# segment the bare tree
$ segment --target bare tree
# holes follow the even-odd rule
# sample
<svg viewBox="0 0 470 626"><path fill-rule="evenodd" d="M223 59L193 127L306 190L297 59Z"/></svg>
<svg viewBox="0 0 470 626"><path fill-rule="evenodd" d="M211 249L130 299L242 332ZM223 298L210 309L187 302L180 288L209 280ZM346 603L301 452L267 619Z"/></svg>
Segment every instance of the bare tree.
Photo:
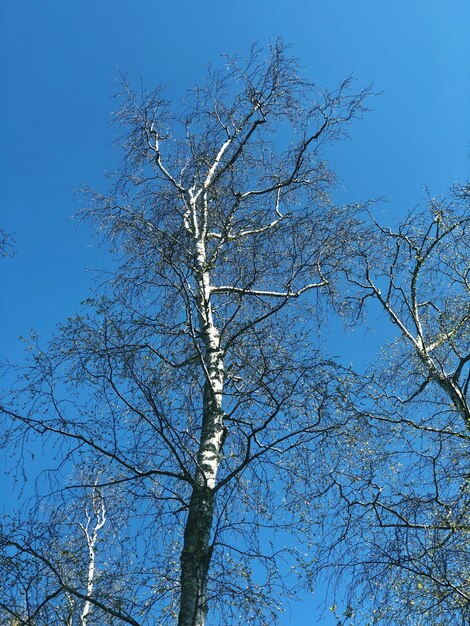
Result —
<svg viewBox="0 0 470 626"><path fill-rule="evenodd" d="M454 187L449 198L430 198L425 210L413 210L397 228L382 226L370 215L372 231L352 243L357 259L346 272L353 289L350 294L352 309L357 313L369 310L371 319L384 315L398 332L396 337L383 347L380 357L364 379L349 375L350 398L357 410L357 424L364 418L362 433L367 432L368 437L344 442L345 455L335 471L336 492L345 507L337 505L337 533L348 539L338 546L332 561L340 571L354 571L351 603L356 606L372 591L376 598L375 623L404 624L467 624L470 617L470 533L469 455L470 433L469 391L470 372L470 227L468 186Z"/></svg>
<svg viewBox="0 0 470 626"><path fill-rule="evenodd" d="M96 555L99 538L99 534L107 522L106 507L103 497L95 485L91 494L91 510L85 509L86 522L84 524L80 523L80 527L84 534L88 550L88 566L86 592L87 598L84 602L80 617L80 622L81 626L87 626L88 618L91 606L91 601L87 599L92 597L96 578Z"/></svg>
<svg viewBox="0 0 470 626"><path fill-rule="evenodd" d="M345 136L347 124L363 112L367 90L351 96L349 80L333 92L324 92L305 80L281 43L274 44L266 58L254 49L247 62L230 58L221 72L209 70L207 83L194 89L179 110L165 101L162 90L137 95L125 84L123 106L116 117L126 132L120 143L125 158L112 195L91 194L92 205L83 216L93 220L115 254L117 270L106 281L105 295L90 301L84 313L64 324L46 351L33 346L33 364L22 381L2 409L7 421L6 438L13 445L39 433L52 445L61 440L64 463L98 462L104 469L94 490L120 485L130 529L141 521L139 564L129 565L141 591L123 589L119 601L99 593L94 576L93 544L104 510L93 508L96 526L85 526L89 552L87 576L80 587L56 576L60 591L83 600L81 620L92 625L94 611L108 611L115 623L205 625L210 602L214 621L265 624L277 619L281 594L291 592L288 573L297 563L293 541L310 530L309 503L291 495L323 475L316 450L349 419L341 406L334 365L315 350L313 315L321 315L320 301L329 294L356 226L354 208L335 208L327 194L335 179L320 156L322 147ZM49 605L48 597L35 608L35 616Z"/></svg>
<svg viewBox="0 0 470 626"><path fill-rule="evenodd" d="M126 565L128 557L122 549L115 522L121 519L119 500L114 489L104 495L94 486L81 487L76 485L72 499L66 499L67 490L53 500L54 507L49 506L49 498L39 500L33 518L5 520L2 529L2 597L0 601L0 618L2 623L33 626L56 624L84 626L89 622L90 608L95 608L93 621L103 624L112 624L116 618L123 623L133 623L125 614L121 615L118 602L121 586L132 584L126 577ZM112 512L109 516L107 506Z"/></svg>

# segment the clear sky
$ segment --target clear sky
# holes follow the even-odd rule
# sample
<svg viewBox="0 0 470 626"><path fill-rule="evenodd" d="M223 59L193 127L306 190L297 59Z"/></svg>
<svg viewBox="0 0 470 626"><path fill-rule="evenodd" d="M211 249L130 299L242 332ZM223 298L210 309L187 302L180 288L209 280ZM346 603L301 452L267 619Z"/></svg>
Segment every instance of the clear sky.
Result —
<svg viewBox="0 0 470 626"><path fill-rule="evenodd" d="M131 82L152 87L160 83L168 84L175 99L203 75L205 66L223 53L246 53L253 40L264 44L280 35L286 43L291 43L308 76L320 85L332 88L351 73L356 77L358 88L372 82L381 95L369 103L373 110L353 127L350 141L334 146L329 155L331 166L340 176L339 200L346 202L382 196L390 200L384 207L390 214L399 214L423 200L425 186L437 196L455 181L468 178L470 131L470 0L463 0L183 0L168 2L153 0L0 0L0 226L16 236L16 257L0 261L1 300L0 319L1 356L17 361L22 358L17 338L35 328L46 339L57 323L76 311L92 283L93 274L85 270L102 266L103 258L85 227L78 228L68 219L81 204L72 191L85 184L98 189L106 189L105 172L113 169L117 157L110 147L116 131L109 123L117 72L127 72Z"/></svg>
<svg viewBox="0 0 470 626"><path fill-rule="evenodd" d="M209 0L171 2L115 0L0 0L0 81L2 89L0 104L0 225L15 234L17 257L0 263L2 294L0 321L2 353L17 358L17 337L33 328L46 335L56 322L75 312L92 281L92 274L84 270L102 265L101 252L94 247L86 228L77 229L68 218L80 205L73 191L84 184L105 190L104 173L114 168L116 156L110 145L117 130L109 124L117 73L124 70L132 81L150 86L166 83L175 99L203 74L206 64L224 53L246 52L252 41L265 43L279 35L294 46L308 75L323 86L333 87L343 78L353 73L359 86L372 83L382 95L371 101L372 112L354 126L351 141L333 147L329 158L341 181L340 198L347 202L381 196L391 199L385 210L396 214L424 199L423 188L429 186L433 196L444 192L448 185L468 175L470 135L470 3L466 0L326 0L235 0L228 2Z"/></svg>

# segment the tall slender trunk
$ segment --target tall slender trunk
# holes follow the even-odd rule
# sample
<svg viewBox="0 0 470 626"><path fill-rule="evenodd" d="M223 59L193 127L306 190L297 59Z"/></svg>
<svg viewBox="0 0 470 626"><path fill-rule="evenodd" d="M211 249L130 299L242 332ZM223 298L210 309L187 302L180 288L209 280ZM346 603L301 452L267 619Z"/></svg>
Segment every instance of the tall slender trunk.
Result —
<svg viewBox="0 0 470 626"><path fill-rule="evenodd" d="M85 535L89 555L86 593L89 598L92 597L93 593L96 575L96 554L100 532L106 523L107 519L106 514L106 508L103 500L96 486L93 489L91 497L91 505L92 513L86 512L87 521L85 525L79 524ZM88 626L88 619L92 606L90 600L85 600L80 617L80 626ZM92 529L90 526L93 514L95 517L95 523Z"/></svg>
<svg viewBox="0 0 470 626"><path fill-rule="evenodd" d="M224 360L220 345L220 335L214 323L212 314L210 276L206 266L205 246L201 237L196 245L196 262L199 270L197 278L197 302L199 318L199 331L204 345L203 366L205 379L202 408L202 425L193 487L185 529L183 550L181 556L181 590L178 626L204 626L208 610L207 587L208 574L212 552L211 535L214 513L214 492L224 437L222 402L224 375Z"/></svg>
<svg viewBox="0 0 470 626"><path fill-rule="evenodd" d="M181 597L180 601L179 626L204 626L208 610L207 597L207 582L212 549L210 541L214 507L213 491L210 487L196 483L192 493L184 537L184 544L181 559Z"/></svg>

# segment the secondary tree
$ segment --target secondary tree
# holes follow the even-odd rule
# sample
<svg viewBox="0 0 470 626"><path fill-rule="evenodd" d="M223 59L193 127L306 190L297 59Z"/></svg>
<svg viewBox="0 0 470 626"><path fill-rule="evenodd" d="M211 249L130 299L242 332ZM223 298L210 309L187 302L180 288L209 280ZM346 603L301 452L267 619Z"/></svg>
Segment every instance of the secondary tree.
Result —
<svg viewBox="0 0 470 626"><path fill-rule="evenodd" d="M328 554L329 562L352 577L352 603L357 607L366 595L375 597L375 623L394 624L467 624L470 616L469 539L470 521L469 472L470 412L469 408L470 360L470 222L468 185L456 185L446 198L429 198L426 207L412 210L395 226L381 225L371 214L369 236L351 242L351 262L346 272L350 284L349 303L355 316L369 310L370 325L379 317L390 322L388 342L383 344L380 356L364 376L349 375L349 397L357 410L357 423L364 419L363 427L356 438L345 441L343 458L335 470L336 496L331 505L337 511L336 532L346 540L337 545L336 555Z"/></svg>

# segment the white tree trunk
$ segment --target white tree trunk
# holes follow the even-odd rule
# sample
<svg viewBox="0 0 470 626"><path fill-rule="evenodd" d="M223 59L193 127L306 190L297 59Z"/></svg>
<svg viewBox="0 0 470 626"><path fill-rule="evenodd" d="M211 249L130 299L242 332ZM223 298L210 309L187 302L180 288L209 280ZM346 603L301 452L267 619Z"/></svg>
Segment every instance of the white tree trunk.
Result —
<svg viewBox="0 0 470 626"><path fill-rule="evenodd" d="M214 323L212 312L210 274L206 267L206 254L203 228L201 236L195 227L192 234L197 236L195 255L196 265L198 269L197 284L197 303L199 318L199 331L204 343L204 350L201 361L206 379L204 386L201 433L197 458L197 465L184 536L184 543L181 559L181 596L178 626L204 626L207 614L207 579L212 551L211 540L211 531L213 519L213 496L224 437L224 430L222 404L224 377L224 360L220 345L220 335Z"/></svg>
<svg viewBox="0 0 470 626"><path fill-rule="evenodd" d="M106 522L106 509L103 499L95 487L92 493L92 509L95 520L94 527L90 529L92 518L90 513L86 511L87 522L85 525L79 524L85 535L87 544L89 557L88 562L87 583L86 592L87 597L92 597L96 574L96 557L97 545L100 531L104 526ZM85 600L80 617L80 626L87 626L91 605L90 600Z"/></svg>

